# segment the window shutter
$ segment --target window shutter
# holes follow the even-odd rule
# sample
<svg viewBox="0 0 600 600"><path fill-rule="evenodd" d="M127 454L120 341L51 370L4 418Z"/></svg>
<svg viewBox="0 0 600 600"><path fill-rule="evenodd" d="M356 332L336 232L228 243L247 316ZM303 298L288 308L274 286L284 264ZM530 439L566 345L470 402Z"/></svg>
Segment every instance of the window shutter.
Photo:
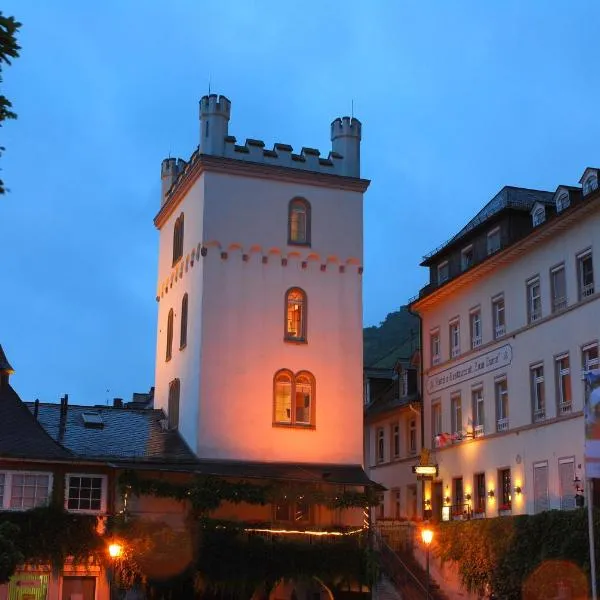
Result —
<svg viewBox="0 0 600 600"><path fill-rule="evenodd" d="M561 510L569 510L575 508L575 494L573 485L574 475L574 464L573 460L568 462L563 462L559 463L559 476L561 500Z"/></svg>

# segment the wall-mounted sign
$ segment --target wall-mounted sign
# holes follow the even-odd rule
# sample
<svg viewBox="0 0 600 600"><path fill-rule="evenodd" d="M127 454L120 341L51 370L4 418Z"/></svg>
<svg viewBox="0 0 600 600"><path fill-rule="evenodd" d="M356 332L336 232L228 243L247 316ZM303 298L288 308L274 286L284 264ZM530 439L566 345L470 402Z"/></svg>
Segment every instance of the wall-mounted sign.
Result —
<svg viewBox="0 0 600 600"><path fill-rule="evenodd" d="M510 344L506 344L496 349L480 354L469 360L429 376L427 379L427 393L433 394L448 387L462 383L471 379L510 365L512 358L512 348Z"/></svg>

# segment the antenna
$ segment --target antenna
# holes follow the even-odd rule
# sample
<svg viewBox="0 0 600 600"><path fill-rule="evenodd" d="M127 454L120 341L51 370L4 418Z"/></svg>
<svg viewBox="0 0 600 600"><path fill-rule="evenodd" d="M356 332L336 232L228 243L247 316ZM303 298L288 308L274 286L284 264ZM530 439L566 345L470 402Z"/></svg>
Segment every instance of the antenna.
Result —
<svg viewBox="0 0 600 600"><path fill-rule="evenodd" d="M209 75L208 90L208 94L210 97L211 91L211 78Z"/></svg>
<svg viewBox="0 0 600 600"><path fill-rule="evenodd" d="M353 120L354 116L354 101L352 98L351 103L351 117Z"/></svg>

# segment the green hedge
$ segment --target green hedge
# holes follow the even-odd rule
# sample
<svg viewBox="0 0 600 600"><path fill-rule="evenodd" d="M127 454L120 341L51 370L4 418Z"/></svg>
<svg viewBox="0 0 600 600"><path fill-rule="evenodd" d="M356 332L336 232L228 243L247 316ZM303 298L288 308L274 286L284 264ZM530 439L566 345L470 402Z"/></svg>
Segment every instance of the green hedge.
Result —
<svg viewBox="0 0 600 600"><path fill-rule="evenodd" d="M466 589L472 592L479 592L490 587L497 597L506 600L520 600L525 597L530 598L542 597L536 591L534 597L522 591L528 588L528 581L537 569L550 561L565 561L578 568L564 565L562 577L576 587L581 584L570 580L574 578L588 578L590 570L587 513L587 509L579 509L571 511L549 511L538 514L444 523L440 524L436 537L436 552L443 562L452 560L457 564L462 583ZM600 552L598 541L600 534L600 513L596 512L594 516L594 525L596 533L596 558Z"/></svg>

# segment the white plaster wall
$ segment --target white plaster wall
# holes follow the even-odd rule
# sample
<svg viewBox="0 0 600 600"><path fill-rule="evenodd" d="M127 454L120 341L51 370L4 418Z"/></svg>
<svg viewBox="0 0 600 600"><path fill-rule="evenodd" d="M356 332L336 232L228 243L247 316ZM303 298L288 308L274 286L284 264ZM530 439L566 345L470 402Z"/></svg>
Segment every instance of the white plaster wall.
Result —
<svg viewBox="0 0 600 600"><path fill-rule="evenodd" d="M197 445L198 399L200 383L200 343L202 332L203 263L202 258L191 260L190 255L202 241L204 198L203 180L199 177L184 199L162 227L159 234L159 251L158 282L159 292L162 283L176 273L172 283L159 299L158 306L157 337L157 347L155 367L155 391L154 406L168 412L168 398L169 382L178 377L180 381L180 396L179 429L187 442L193 450ZM173 235L174 223L182 211L184 215L184 236L183 257L176 268L172 267ZM188 292L188 313L187 344L183 351L179 349L181 317L181 306L183 295ZM174 311L174 322L172 356L171 361L166 361L166 334L168 313L172 307Z"/></svg>
<svg viewBox="0 0 600 600"><path fill-rule="evenodd" d="M362 261L362 194L322 187L204 172L161 231L159 284L171 271L173 221L183 211L185 215L184 253L200 241L207 246L207 256L180 278L160 300L156 379L156 406L166 407L169 381L178 376L181 380L180 431L201 457L276 461L362 463L362 278L357 270ZM316 378L316 426L315 430L272 427L273 375L281 368L310 371ZM284 293L295 285L305 290L308 300L308 344L284 343ZM311 202L312 248L287 246L288 202L299 195ZM184 291L189 293L188 347L179 352L179 312ZM165 363L166 324L169 307L175 307L173 358ZM288 257L288 266L282 266L281 257ZM339 273L339 264L346 265L345 273ZM250 254L247 262L242 261L242 253ZM306 269L300 267L303 260L308 262ZM269 257L266 265L262 261L262 255Z"/></svg>
<svg viewBox="0 0 600 600"><path fill-rule="evenodd" d="M424 400L425 436L426 445L432 445L431 401L440 399L442 405L443 431L451 432L450 395L459 390L462 397L463 429L467 431L468 419L471 415L471 390L477 384L483 384L485 403L485 437L479 440L466 441L437 452L441 478L450 486L452 477L464 476L466 494L474 472L485 472L488 488L497 486L497 468L512 467L513 487L519 478L524 482L524 492L521 501L514 504L513 512L533 511L532 462L548 460L551 508L558 508L558 458L575 456L575 466L583 463L584 430L581 413L584 396L581 362L581 346L600 338L600 301L598 292L586 302L577 303L577 254L589 248L593 250L596 291L600 290L600 216L597 211L592 217L539 244L534 250L445 299L436 307L423 312L425 384ZM530 385L530 365L543 361L545 383L547 423L518 433L496 434L494 378L506 373L508 384L510 429L531 426L532 420ZM511 365L429 395L427 389L428 377L447 368L483 354L504 344L510 344L513 352ZM539 273L541 284L543 318L551 314L550 269L565 261L569 310L527 327L526 281ZM572 417L553 421L556 416L555 356L568 351L570 358L572 397ZM507 336L496 342L492 341L492 297L504 292ZM470 351L469 310L478 305L482 307L483 345L475 351ZM462 356L449 362L449 320L460 315ZM442 363L431 369L429 332L436 327L440 327ZM517 465L517 454L521 457L522 463Z"/></svg>

